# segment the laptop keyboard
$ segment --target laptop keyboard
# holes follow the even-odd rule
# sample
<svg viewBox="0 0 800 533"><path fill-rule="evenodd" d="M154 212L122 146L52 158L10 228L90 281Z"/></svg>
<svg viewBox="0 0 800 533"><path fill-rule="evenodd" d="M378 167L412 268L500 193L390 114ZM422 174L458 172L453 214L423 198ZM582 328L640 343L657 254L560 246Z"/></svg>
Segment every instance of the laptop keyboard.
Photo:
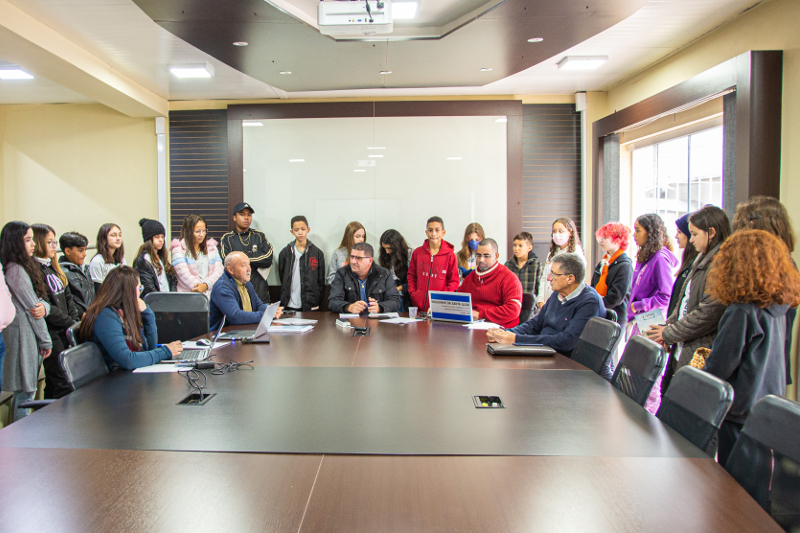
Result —
<svg viewBox="0 0 800 533"><path fill-rule="evenodd" d="M236 331L231 331L227 333L223 333L219 338L237 339L241 339L248 338L255 336L257 330L234 330Z"/></svg>
<svg viewBox="0 0 800 533"><path fill-rule="evenodd" d="M210 349L203 349L197 350L192 349L188 350L183 350L180 355L176 356L177 359L184 360L202 360L207 358L210 352Z"/></svg>

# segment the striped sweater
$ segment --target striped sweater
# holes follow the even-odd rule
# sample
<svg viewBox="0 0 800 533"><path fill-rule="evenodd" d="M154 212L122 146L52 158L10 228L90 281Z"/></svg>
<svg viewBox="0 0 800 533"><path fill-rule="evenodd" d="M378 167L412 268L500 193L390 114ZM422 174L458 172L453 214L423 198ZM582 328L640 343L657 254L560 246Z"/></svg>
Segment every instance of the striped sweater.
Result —
<svg viewBox="0 0 800 533"><path fill-rule="evenodd" d="M183 240L173 239L171 246L171 250L172 264L175 270L178 280L177 292L191 292L195 284L204 283L208 284L208 289L204 294L209 297L214 284L222 274L224 269L223 264L217 249L217 242L211 238L207 240L207 253L209 261L208 274L208 278L202 281L195 260L187 252L186 244Z"/></svg>

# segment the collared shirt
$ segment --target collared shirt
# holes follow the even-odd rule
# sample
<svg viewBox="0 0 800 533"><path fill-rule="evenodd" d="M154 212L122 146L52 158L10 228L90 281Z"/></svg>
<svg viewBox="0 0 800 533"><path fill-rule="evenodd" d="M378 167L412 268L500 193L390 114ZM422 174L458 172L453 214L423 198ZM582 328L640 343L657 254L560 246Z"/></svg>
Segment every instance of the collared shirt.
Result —
<svg viewBox="0 0 800 533"><path fill-rule="evenodd" d="M571 293L565 297L559 293L558 298L561 303L564 304L568 301L577 297L583 292L586 283L582 283Z"/></svg>
<svg viewBox="0 0 800 533"><path fill-rule="evenodd" d="M301 253L295 244L293 248L294 263L293 264L293 271L291 281L290 300L289 298L288 307L295 309L302 309L301 286L301 258L303 254Z"/></svg>
<svg viewBox="0 0 800 533"><path fill-rule="evenodd" d="M240 281L234 278L236 285L242 300L242 310L248 312L252 312L252 306L249 293L247 289L246 284L241 283Z"/></svg>
<svg viewBox="0 0 800 533"><path fill-rule="evenodd" d="M360 295L360 299L368 303L367 290L367 286L369 278L372 272L371 268L364 280L358 279Z"/></svg>

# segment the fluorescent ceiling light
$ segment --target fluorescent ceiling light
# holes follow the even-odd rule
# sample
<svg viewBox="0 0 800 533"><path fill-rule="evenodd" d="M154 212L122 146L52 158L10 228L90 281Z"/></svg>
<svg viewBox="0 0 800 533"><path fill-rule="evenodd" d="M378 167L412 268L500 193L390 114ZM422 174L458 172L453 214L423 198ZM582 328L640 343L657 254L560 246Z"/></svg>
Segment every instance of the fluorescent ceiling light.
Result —
<svg viewBox="0 0 800 533"><path fill-rule="evenodd" d="M355 169L354 172L366 172L366 170L364 169Z"/></svg>
<svg viewBox="0 0 800 533"><path fill-rule="evenodd" d="M292 163L301 162L305 162L305 160L303 159L290 159L289 162Z"/></svg>
<svg viewBox="0 0 800 533"><path fill-rule="evenodd" d="M450 160L460 160L463 158L459 156L454 156L456 157L448 157L445 159Z"/></svg>
<svg viewBox="0 0 800 533"><path fill-rule="evenodd" d="M528 39L528 42L533 43L542 42L544 39L540 37L538 37L534 38Z"/></svg>
<svg viewBox="0 0 800 533"><path fill-rule="evenodd" d="M262 127L263 123L262 122L254 121L243 121L242 126L247 127Z"/></svg>
<svg viewBox="0 0 800 533"><path fill-rule="evenodd" d="M243 41L238 41L231 43L235 46L244 47L244 46L248 46L248 43Z"/></svg>
<svg viewBox="0 0 800 533"><path fill-rule="evenodd" d="M290 71L280 71L279 74L284 75L290 75L293 73Z"/></svg>
<svg viewBox="0 0 800 533"><path fill-rule="evenodd" d="M480 69L481 72L487 72L492 70L493 69L489 67L485 67Z"/></svg>
<svg viewBox="0 0 800 533"><path fill-rule="evenodd" d="M383 150L386 148L384 147L367 147L368 150Z"/></svg>
<svg viewBox="0 0 800 533"><path fill-rule="evenodd" d="M495 120L496 123L506 123L507 121L507 117L501 117Z"/></svg>
<svg viewBox="0 0 800 533"><path fill-rule="evenodd" d="M380 158L385 157L381 154L371 154L367 156L370 158Z"/></svg>
<svg viewBox="0 0 800 533"><path fill-rule="evenodd" d="M34 79L34 77L18 68L12 69L0 69L0 79L7 80L23 80Z"/></svg>
<svg viewBox="0 0 800 533"><path fill-rule="evenodd" d="M591 70L599 67L608 61L608 56L567 56L558 62L558 68L564 70Z"/></svg>
<svg viewBox="0 0 800 533"><path fill-rule="evenodd" d="M209 78L214 76L214 69L212 65L208 63L203 63L201 64L189 64L170 67L170 70L174 76L182 79L195 78Z"/></svg>
<svg viewBox="0 0 800 533"><path fill-rule="evenodd" d="M387 75L392 74L392 71L388 70L384 70L379 72L380 75Z"/></svg>
<svg viewBox="0 0 800 533"><path fill-rule="evenodd" d="M391 4L392 18L396 20L407 19L413 19L416 15L418 3L414 2L394 2Z"/></svg>

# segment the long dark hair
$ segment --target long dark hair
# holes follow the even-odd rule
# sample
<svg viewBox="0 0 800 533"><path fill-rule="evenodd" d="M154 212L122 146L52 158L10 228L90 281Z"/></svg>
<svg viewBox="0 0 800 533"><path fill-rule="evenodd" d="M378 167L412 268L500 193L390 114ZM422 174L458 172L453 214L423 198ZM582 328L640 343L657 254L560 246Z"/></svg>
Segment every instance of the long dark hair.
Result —
<svg viewBox="0 0 800 533"><path fill-rule="evenodd" d="M101 226L98 232L96 245L97 251L96 255L101 255L107 264L121 264L124 258L124 240L118 249L112 254L110 249L108 246L108 235L113 228L121 229L118 225L113 223L106 223Z"/></svg>
<svg viewBox="0 0 800 533"><path fill-rule="evenodd" d="M571 218L563 217L555 220L551 226L551 227L560 222L570 233L570 237L567 246L567 253L574 253L577 247L581 245L576 224ZM561 248L551 239L551 245L548 257L548 260L554 257L556 252Z"/></svg>
<svg viewBox="0 0 800 533"><path fill-rule="evenodd" d="M36 293L39 298L47 298L47 289L41 269L37 266L35 261L28 254L25 248L24 239L31 226L23 221L12 221L5 224L0 235L0 262L6 270L9 263L15 263L22 267L31 279L32 285Z"/></svg>
<svg viewBox="0 0 800 533"><path fill-rule="evenodd" d="M688 240L691 236L687 236L687 243L684 249L682 254L681 265L676 274L676 276L689 264L694 261L698 254L698 252L694 245ZM679 232L683 233L679 228Z"/></svg>
<svg viewBox="0 0 800 533"><path fill-rule="evenodd" d="M707 205L689 216L689 222L693 225L705 232L709 232L712 227L715 231L715 235L709 238L706 253L710 251L725 241L731 234L731 228L728 217L724 211L717 206Z"/></svg>
<svg viewBox="0 0 800 533"><path fill-rule="evenodd" d="M380 247L379 262L380 266L389 269L394 269L394 273L400 280L407 280L409 253L409 248L404 238L397 230L389 229L384 232L380 238L380 245L386 244L391 247L392 253L388 254L382 246Z"/></svg>
<svg viewBox="0 0 800 533"><path fill-rule="evenodd" d="M784 205L775 198L763 196L755 196L739 204L733 219L732 228L734 232L744 229L761 229L778 236L786 245L791 253L795 249L795 236L790 217Z"/></svg>
<svg viewBox="0 0 800 533"><path fill-rule="evenodd" d="M141 332L142 320L138 302L139 295L138 288L140 282L138 272L132 267L123 265L110 271L96 293L94 301L87 310L81 322L79 333L84 340L91 340L95 323L98 316L105 308L121 309L123 313L122 321L127 333L136 344L143 344Z"/></svg>
<svg viewBox="0 0 800 533"><path fill-rule="evenodd" d="M142 244L137 252L136 257L137 260L143 253L147 253L149 255L151 263L159 276L164 271L171 276L174 270L169 259L166 240L160 250L156 250L152 238Z"/></svg>
<svg viewBox="0 0 800 533"><path fill-rule="evenodd" d="M646 244L640 247L637 253L637 262L643 264L649 260L651 256L666 246L671 252L673 248L669 238L663 221L659 215L651 213L639 217L635 220L648 234Z"/></svg>
<svg viewBox="0 0 800 533"><path fill-rule="evenodd" d="M187 252L193 259L197 259L197 254L195 250L194 229L198 222L203 222L206 226L206 230L208 230L208 225L204 217L200 215L190 214L185 217L180 233L180 237L184 242L187 248ZM203 255L207 255L207 245L208 233L207 231L200 245L200 250Z"/></svg>

